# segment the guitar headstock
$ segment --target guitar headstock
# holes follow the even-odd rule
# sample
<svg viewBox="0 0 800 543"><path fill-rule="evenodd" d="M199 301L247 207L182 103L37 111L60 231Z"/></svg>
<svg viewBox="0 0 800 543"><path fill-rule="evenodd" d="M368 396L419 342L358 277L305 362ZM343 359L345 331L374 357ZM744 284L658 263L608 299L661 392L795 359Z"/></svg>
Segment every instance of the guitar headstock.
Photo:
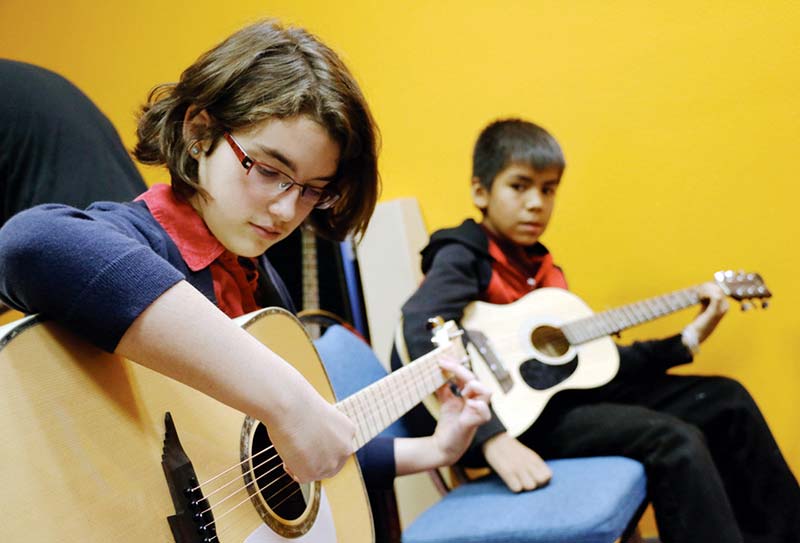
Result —
<svg viewBox="0 0 800 543"><path fill-rule="evenodd" d="M766 308L768 304L767 299L773 296L766 286L761 276L757 273L738 271L727 270L716 272L714 276L715 281L723 291L727 295L742 303L742 309L745 310L751 306L751 300L761 300L762 307Z"/></svg>
<svg viewBox="0 0 800 543"><path fill-rule="evenodd" d="M460 338L464 333L454 321L445 321L440 317L429 319L428 324L433 336L431 340L437 347L444 348L458 360L461 360L463 364L468 361L468 355Z"/></svg>

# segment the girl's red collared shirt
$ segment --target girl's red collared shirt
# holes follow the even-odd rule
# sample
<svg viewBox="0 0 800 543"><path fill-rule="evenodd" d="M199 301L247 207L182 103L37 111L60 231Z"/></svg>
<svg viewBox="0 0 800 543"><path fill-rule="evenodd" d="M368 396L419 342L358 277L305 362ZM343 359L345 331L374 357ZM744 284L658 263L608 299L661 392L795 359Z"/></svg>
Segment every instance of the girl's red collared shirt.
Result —
<svg viewBox="0 0 800 543"><path fill-rule="evenodd" d="M225 248L212 234L203 220L189 203L177 197L169 185L157 184L136 198L145 202L152 215L174 242L188 267L195 272L206 268L210 268L217 305L225 314L232 318L248 313L259 308L255 300L255 291L257 286L258 274L254 259L237 256Z"/></svg>

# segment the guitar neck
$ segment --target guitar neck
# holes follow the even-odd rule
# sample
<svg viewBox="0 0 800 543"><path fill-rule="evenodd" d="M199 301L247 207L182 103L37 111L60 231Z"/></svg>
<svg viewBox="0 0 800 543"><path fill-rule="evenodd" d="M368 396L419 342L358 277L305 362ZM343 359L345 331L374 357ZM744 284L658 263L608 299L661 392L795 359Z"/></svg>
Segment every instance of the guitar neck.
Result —
<svg viewBox="0 0 800 543"><path fill-rule="evenodd" d="M307 310L319 309L318 267L317 262L316 240L315 233L310 228L304 227L301 231L302 274L302 309Z"/></svg>
<svg viewBox="0 0 800 543"><path fill-rule="evenodd" d="M398 419L427 396L444 384L446 380L438 364L440 356L449 347L440 347L341 401L337 403L337 407L358 425L355 439L357 448L361 447Z"/></svg>
<svg viewBox="0 0 800 543"><path fill-rule="evenodd" d="M598 313L591 316L577 320L562 326L562 331L571 345L579 345L603 337L617 333L625 329L653 320L696 304L700 302L699 285L691 287Z"/></svg>

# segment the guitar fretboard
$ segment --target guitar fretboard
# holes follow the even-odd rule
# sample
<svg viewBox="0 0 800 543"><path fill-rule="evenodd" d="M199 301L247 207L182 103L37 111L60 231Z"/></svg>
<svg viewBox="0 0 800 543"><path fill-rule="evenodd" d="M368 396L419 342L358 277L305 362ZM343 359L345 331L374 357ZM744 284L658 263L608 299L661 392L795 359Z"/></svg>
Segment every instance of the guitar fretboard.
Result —
<svg viewBox="0 0 800 543"><path fill-rule="evenodd" d="M609 310L563 325L561 329L570 344L578 345L613 334L628 328L686 308L699 303L699 285L660 296L655 297Z"/></svg>
<svg viewBox="0 0 800 543"><path fill-rule="evenodd" d="M452 348L452 344L437 349L420 358L337 403L337 407L357 425L355 441L358 449L398 419L427 396L444 384L446 380L438 364L441 355Z"/></svg>
<svg viewBox="0 0 800 543"><path fill-rule="evenodd" d="M301 232L302 272L302 308L306 310L319 309L319 302L318 273L316 243L316 236L313 230L308 227L302 227Z"/></svg>

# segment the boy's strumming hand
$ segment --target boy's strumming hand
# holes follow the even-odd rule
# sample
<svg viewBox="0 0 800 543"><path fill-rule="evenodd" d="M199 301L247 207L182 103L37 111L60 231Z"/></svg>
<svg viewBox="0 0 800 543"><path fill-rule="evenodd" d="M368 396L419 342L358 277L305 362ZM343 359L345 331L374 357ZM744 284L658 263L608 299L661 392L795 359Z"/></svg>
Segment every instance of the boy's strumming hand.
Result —
<svg viewBox="0 0 800 543"><path fill-rule="evenodd" d="M701 343L712 333L727 311L729 306L726 296L720 287L711 281L700 286L699 292L703 308L700 313L686 328L693 328L697 335L698 342Z"/></svg>
<svg viewBox="0 0 800 543"><path fill-rule="evenodd" d="M550 481L552 474L551 470L538 454L521 443L516 439L504 432L492 437L483 444L483 453L488 463L514 493L524 490L531 490L545 485Z"/></svg>

